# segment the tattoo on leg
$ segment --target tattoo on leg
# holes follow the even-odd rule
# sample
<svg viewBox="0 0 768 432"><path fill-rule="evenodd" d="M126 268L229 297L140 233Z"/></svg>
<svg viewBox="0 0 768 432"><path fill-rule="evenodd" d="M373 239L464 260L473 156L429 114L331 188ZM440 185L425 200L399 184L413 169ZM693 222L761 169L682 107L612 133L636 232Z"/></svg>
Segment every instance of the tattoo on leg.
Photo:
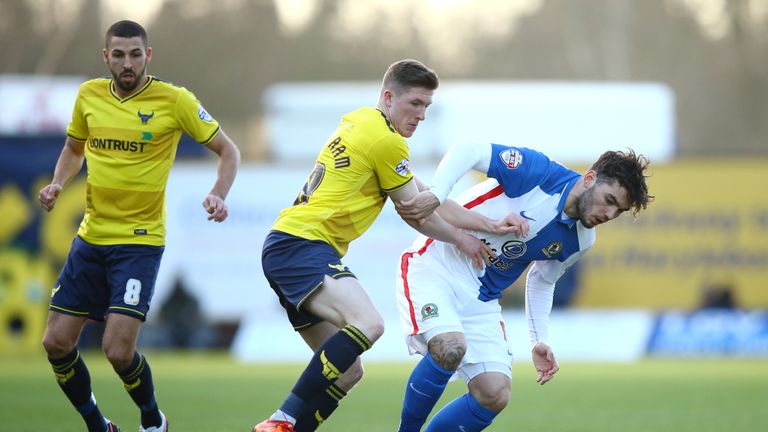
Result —
<svg viewBox="0 0 768 432"><path fill-rule="evenodd" d="M443 335L432 338L429 342L428 349L433 359L444 369L453 371L457 369L466 352L466 344L462 335Z"/></svg>

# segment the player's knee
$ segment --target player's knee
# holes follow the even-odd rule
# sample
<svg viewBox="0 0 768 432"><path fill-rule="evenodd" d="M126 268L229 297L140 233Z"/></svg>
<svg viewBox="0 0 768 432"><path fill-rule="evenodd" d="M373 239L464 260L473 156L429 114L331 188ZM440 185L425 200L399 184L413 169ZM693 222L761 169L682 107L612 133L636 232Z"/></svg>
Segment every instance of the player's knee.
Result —
<svg viewBox="0 0 768 432"><path fill-rule="evenodd" d="M470 390L474 398L483 406L497 413L501 412L508 404L510 395L510 387L506 385L500 385L496 386L486 386L474 388Z"/></svg>
<svg viewBox="0 0 768 432"><path fill-rule="evenodd" d="M383 320L378 320L370 323L363 332L369 339L371 343L375 343L384 333L384 325Z"/></svg>
<svg viewBox="0 0 768 432"><path fill-rule="evenodd" d="M439 354L432 354L432 358L445 370L453 371L457 370L466 352L466 345L456 345L451 347L450 347Z"/></svg>
<svg viewBox="0 0 768 432"><path fill-rule="evenodd" d="M362 332L370 341L372 343L376 342L384 333L384 321L380 314L376 313L371 313L370 315L350 323L352 325Z"/></svg>
<svg viewBox="0 0 768 432"><path fill-rule="evenodd" d="M75 344L69 341L64 340L53 333L48 331L46 331L43 337L42 344L49 358L57 359L63 357L72 352L75 346Z"/></svg>
<svg viewBox="0 0 768 432"><path fill-rule="evenodd" d="M123 371L132 365L134 357L134 350L128 347L113 343L102 343L102 349L107 359L113 367L114 371Z"/></svg>
<svg viewBox="0 0 768 432"><path fill-rule="evenodd" d="M453 371L457 370L466 352L467 348L466 341L462 333L445 333L434 337L429 341L428 348L432 359L445 370Z"/></svg>

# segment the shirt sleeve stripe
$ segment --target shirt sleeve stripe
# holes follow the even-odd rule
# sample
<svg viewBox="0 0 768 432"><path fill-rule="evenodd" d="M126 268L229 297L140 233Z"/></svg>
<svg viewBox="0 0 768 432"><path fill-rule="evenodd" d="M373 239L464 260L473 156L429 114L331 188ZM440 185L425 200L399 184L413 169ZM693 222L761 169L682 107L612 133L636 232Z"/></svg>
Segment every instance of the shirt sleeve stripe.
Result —
<svg viewBox="0 0 768 432"><path fill-rule="evenodd" d="M387 189L381 189L385 192L390 192L395 191L400 189L406 185L411 181L412 181L413 177L411 177L401 184L395 187Z"/></svg>
<svg viewBox="0 0 768 432"><path fill-rule="evenodd" d="M220 126L217 126L216 128L210 136L205 140L200 143L204 144L208 144L213 140L220 130L221 129Z"/></svg>
<svg viewBox="0 0 768 432"><path fill-rule="evenodd" d="M81 141L83 142L87 141L87 138L83 138L77 137L68 133L67 132L67 136L77 141Z"/></svg>

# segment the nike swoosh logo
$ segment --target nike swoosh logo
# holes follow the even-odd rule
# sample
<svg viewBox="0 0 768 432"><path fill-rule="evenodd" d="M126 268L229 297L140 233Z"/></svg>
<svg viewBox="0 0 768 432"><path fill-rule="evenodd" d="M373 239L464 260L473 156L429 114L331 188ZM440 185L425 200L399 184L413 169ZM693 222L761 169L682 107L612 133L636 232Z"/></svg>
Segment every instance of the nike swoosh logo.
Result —
<svg viewBox="0 0 768 432"><path fill-rule="evenodd" d="M416 389L412 381L411 383L410 381L409 386L414 392L415 392L425 397L429 397L431 396L417 389Z"/></svg>
<svg viewBox="0 0 768 432"><path fill-rule="evenodd" d="M532 221L536 221L535 219L525 215L525 211L520 211L520 216L521 216L525 219Z"/></svg>
<svg viewBox="0 0 768 432"><path fill-rule="evenodd" d="M461 432L466 432L466 430L464 426L463 425L459 425L459 428Z"/></svg>

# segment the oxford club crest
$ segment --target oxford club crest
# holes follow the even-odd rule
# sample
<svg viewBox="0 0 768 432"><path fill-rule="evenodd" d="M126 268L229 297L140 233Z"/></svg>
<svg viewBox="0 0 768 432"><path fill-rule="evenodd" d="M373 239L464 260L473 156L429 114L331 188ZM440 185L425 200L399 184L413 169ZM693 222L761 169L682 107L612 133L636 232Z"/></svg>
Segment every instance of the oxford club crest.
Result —
<svg viewBox="0 0 768 432"><path fill-rule="evenodd" d="M137 112L137 114L141 120L142 124L146 125L150 119L154 118L154 111L153 111L149 114L142 114L142 113L139 108Z"/></svg>

